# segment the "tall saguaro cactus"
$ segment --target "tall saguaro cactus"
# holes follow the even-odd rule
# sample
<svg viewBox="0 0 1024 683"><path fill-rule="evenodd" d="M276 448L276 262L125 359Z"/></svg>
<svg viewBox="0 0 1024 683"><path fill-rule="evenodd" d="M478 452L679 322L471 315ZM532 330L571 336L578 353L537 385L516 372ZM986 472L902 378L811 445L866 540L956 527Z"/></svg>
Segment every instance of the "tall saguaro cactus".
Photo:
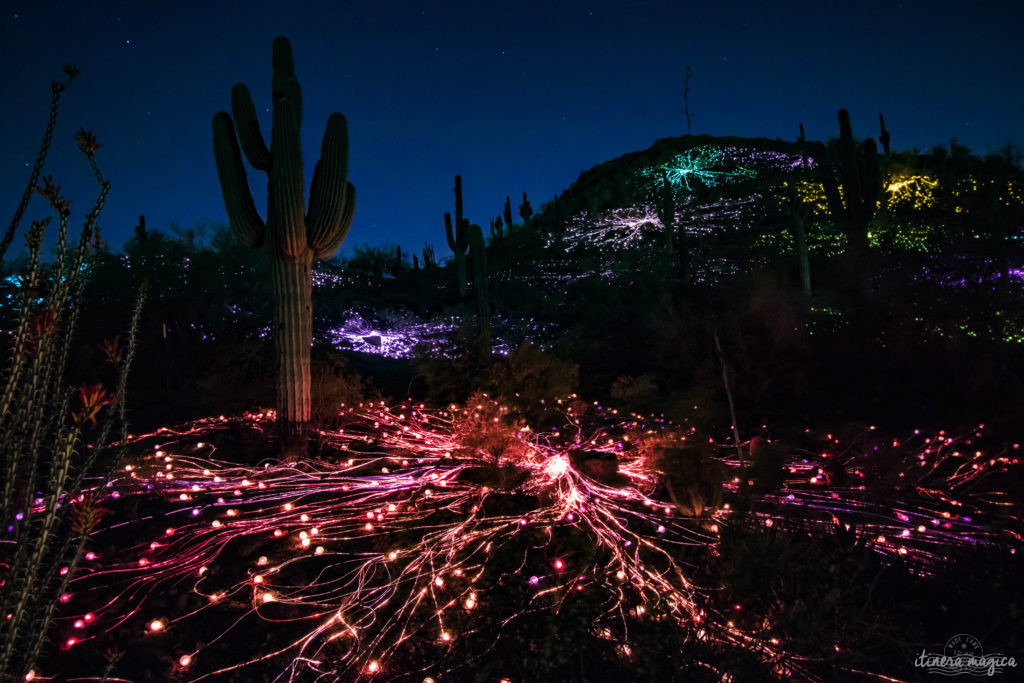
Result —
<svg viewBox="0 0 1024 683"><path fill-rule="evenodd" d="M657 214L666 234L666 245L669 250L674 252L676 263L676 288L683 289L689 286L689 260L688 237L685 226L681 221L677 221L675 197L666 172L662 169L661 178L661 184L655 191L654 203Z"/></svg>
<svg viewBox="0 0 1024 683"><path fill-rule="evenodd" d="M876 211L881 190L879 164L876 144L870 137L862 141L860 151L853 135L848 112L842 108L838 113L840 136L838 144L838 157L834 161L828 160L825 148L819 143L815 150L821 161L819 168L828 204L836 226L846 234L848 254L860 255L868 248L868 225ZM842 184L841 194L836 175Z"/></svg>
<svg viewBox="0 0 1024 683"><path fill-rule="evenodd" d="M232 115L222 111L213 116L214 151L221 188L231 226L238 239L254 248L264 247L270 260L274 306L274 335L278 365L277 388L277 417L282 449L288 455L305 450L310 414L310 349L312 341L311 273L312 260L329 257L342 245L351 225L355 203L355 188L347 181L348 149L347 122L342 113L330 114L311 185L308 212L306 206L300 131L302 116L302 91L295 77L291 46L287 38L279 37L273 41L273 73L272 86L273 118L270 149L263 140L250 92L243 83L232 86ZM241 150L253 167L268 174L268 205L266 222L258 214L247 181Z"/></svg>
<svg viewBox="0 0 1024 683"><path fill-rule="evenodd" d="M459 298L464 299L466 295L466 251L469 244L469 240L463 216L462 180L460 175L456 175L454 188L455 200L455 219L453 227L451 214L446 212L444 216L447 242L455 257L458 283Z"/></svg>

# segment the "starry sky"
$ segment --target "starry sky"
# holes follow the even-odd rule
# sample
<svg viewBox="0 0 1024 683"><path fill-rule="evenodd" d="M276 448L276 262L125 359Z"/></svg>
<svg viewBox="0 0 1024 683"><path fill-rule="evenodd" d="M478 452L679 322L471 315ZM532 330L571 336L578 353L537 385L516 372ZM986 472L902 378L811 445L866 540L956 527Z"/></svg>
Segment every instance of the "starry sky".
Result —
<svg viewBox="0 0 1024 683"><path fill-rule="evenodd" d="M79 126L92 130L103 145L97 157L113 188L100 222L106 240L118 250L142 213L151 229L227 222L212 154L211 115L230 108L230 87L241 80L251 88L269 142L271 43L277 34L290 37L304 97L303 139L308 183L329 112L342 111L350 121L350 178L358 190L358 206L345 249L357 244L397 244L416 251L428 240L446 257L442 214L453 209L453 174L463 175L466 216L485 226L511 194L515 206L526 190L535 209L573 182L582 170L619 155L648 147L655 139L684 134L681 78L687 64L692 68L690 103L694 134L795 138L800 121L814 140L837 134L836 109L849 108L857 137L877 136L877 113L883 111L895 148L928 148L954 137L980 154L1023 142L1024 91L1016 81L1024 66L1018 33L1024 24L1024 3L991 1L815 2L558 1L490 0L486 2L302 0L283 2L209 0L205 2L1 0L0 80L5 86L0 153L0 199L6 227L26 181L44 128L51 81L68 61L77 64L83 75L67 93L47 170L69 195L76 220L84 216L96 189L72 137ZM265 175L247 168L258 206L265 208ZM42 198L35 199L26 220L47 214Z"/></svg>

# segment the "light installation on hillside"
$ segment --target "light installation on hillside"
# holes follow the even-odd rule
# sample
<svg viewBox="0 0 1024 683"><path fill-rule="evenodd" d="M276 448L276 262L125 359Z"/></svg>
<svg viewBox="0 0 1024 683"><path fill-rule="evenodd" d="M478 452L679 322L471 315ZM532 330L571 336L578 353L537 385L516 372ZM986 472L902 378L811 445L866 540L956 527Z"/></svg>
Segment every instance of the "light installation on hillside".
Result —
<svg viewBox="0 0 1024 683"><path fill-rule="evenodd" d="M622 659L631 657L630 625L651 619L684 630L703 643L755 652L781 676L799 676L809 662L787 651L787 638L766 619L717 606L713 593L695 579L694 564L716 555L721 524L730 524L727 508L703 519L682 516L665 497L650 458L650 440L680 441L692 433L654 417L620 416L597 405L567 408L563 427L541 434L509 422L499 456L466 439L467 425L489 425L506 411L489 402L439 411L406 402L392 407L371 404L344 411L345 428L320 434L342 458L336 461L265 461L252 467L220 460L212 443L227 429L269 429L270 415L253 415L241 421L209 420L137 438L136 449L149 452L131 459L122 476L103 492L112 506L155 497L173 508L162 517L128 523L141 544L115 557L89 556L90 574L76 581L66 599L78 612L66 622L65 647L84 647L99 631L129 631L141 638L181 643L172 635L204 621L227 624L201 644L175 653L174 675L190 681L252 665L285 667L287 680L311 671L326 677L387 679L417 673L442 680L456 664L446 657L465 640L480 645L479 621L508 625L537 612L556 611L580 598L600 596L603 616L589 626L594 635L613 644ZM1016 553L1021 546L1021 517L995 482L1019 464L1019 448L989 452L972 445L977 436L913 435L880 445L909 454L885 503L860 484L880 446L845 444L828 436L826 449L790 452L782 489L765 494L750 522L765 527L795 525L807 533L828 535L842 523L876 553L926 575L938 569L956 548ZM584 452L617 459L618 473L610 480L591 480L577 458ZM498 460L513 472L507 479L479 476ZM186 589L176 606L160 598L175 586ZM829 483L838 461L853 483ZM723 449L725 467L738 472L733 449ZM733 476L725 488L734 492L740 480ZM254 631L267 636L253 644Z"/></svg>
<svg viewBox="0 0 1024 683"><path fill-rule="evenodd" d="M622 250L668 244L665 232L652 202L664 178L672 184L676 202L678 224L697 245L704 238L730 234L753 225L763 214L763 198L758 191L732 193L719 191L724 186L750 180L764 173L786 174L798 170L805 164L801 156L751 147L702 145L675 155L664 163L642 168L634 173L630 181L635 195L644 198L627 207L612 207L594 212L582 212L569 219L563 235L548 237L548 247L564 244L569 251L580 249L597 249L609 259ZM734 271L734 267L711 266L721 258L708 255L701 269L717 273ZM606 272L611 269L612 261L607 259L600 270ZM702 189L719 189L709 196L703 196ZM814 168L815 161L808 158L806 168Z"/></svg>
<svg viewBox="0 0 1024 683"><path fill-rule="evenodd" d="M660 183L663 171L670 183L691 193L695 188L690 181L699 180L704 187L714 187L751 179L763 173L791 172L800 169L804 160L798 155L751 147L724 147L704 145L692 148L674 156L664 163L640 171L639 176L652 185ZM807 159L807 168L814 168L814 159Z"/></svg>

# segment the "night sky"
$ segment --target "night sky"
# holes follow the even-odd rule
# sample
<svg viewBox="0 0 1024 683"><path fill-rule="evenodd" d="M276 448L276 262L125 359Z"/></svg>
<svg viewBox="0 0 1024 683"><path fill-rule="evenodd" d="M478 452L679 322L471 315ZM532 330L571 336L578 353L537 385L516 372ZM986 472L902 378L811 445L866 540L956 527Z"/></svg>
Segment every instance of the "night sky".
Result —
<svg viewBox="0 0 1024 683"><path fill-rule="evenodd" d="M290 37L304 97L303 135L308 184L329 112L342 111L350 121L350 178L359 191L355 220L344 249L366 242L418 249L428 239L445 255L442 214L453 207L452 177L463 174L467 217L482 225L501 212L506 194L517 206L525 189L535 209L597 163L685 132L680 79L687 64L692 67L693 133L794 139L801 121L812 139L837 134L835 111L845 105L851 112L855 136L877 136L877 112L884 112L895 148L928 148L954 137L977 153L993 152L1008 142L1022 143L1024 51L1018 42L1024 13L1020 2L604 2L324 2L16 2L4 0L0 28L0 67L5 96L0 157L0 203L5 227L26 181L45 124L50 82L67 62L77 63L83 75L67 94L47 171L67 190L76 221L82 218L96 190L71 136L79 126L93 130L103 146L97 158L114 186L100 223L110 246L119 249L142 213L150 228L191 227L198 221L227 222L212 154L211 115L230 108L230 87L240 80L251 88L269 142L271 42L277 34ZM259 207L264 210L265 174L246 167ZM47 215L43 200L37 197L25 221Z"/></svg>

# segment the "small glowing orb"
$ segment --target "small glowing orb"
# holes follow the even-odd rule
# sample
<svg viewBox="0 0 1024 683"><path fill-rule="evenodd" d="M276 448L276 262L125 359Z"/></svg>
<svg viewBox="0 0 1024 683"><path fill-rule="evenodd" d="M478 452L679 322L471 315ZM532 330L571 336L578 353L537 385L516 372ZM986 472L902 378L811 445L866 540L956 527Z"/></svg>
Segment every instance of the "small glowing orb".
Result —
<svg viewBox="0 0 1024 683"><path fill-rule="evenodd" d="M442 632L441 636L441 640L445 642L449 642L451 639L451 635L447 632Z"/></svg>
<svg viewBox="0 0 1024 683"><path fill-rule="evenodd" d="M95 618L95 615L92 612L85 614L83 618L85 622L90 623L88 622L92 622Z"/></svg>
<svg viewBox="0 0 1024 683"><path fill-rule="evenodd" d="M621 580L625 580L626 576L626 575L625 571L619 570L616 574L616 578L621 581Z"/></svg>
<svg viewBox="0 0 1024 683"><path fill-rule="evenodd" d="M553 563L553 567L558 571L562 571L565 567L564 561L560 559L556 559Z"/></svg>
<svg viewBox="0 0 1024 683"><path fill-rule="evenodd" d="M531 576L529 580L530 585L537 585L539 582L539 578L536 576Z"/></svg>
<svg viewBox="0 0 1024 683"><path fill-rule="evenodd" d="M262 602L266 603L270 603L276 600L275 596L272 593L268 592L262 595Z"/></svg>
<svg viewBox="0 0 1024 683"><path fill-rule="evenodd" d="M164 621L157 619L150 621L148 626L149 630L153 632L157 632L163 630L165 626Z"/></svg>
<svg viewBox="0 0 1024 683"><path fill-rule="evenodd" d="M72 637L73 638L68 638L65 643L66 647L70 648L75 645L78 641L77 639Z"/></svg>
<svg viewBox="0 0 1024 683"><path fill-rule="evenodd" d="M84 628L85 624L84 620L82 619L78 619L73 622L73 627L77 629L79 629Z"/></svg>
<svg viewBox="0 0 1024 683"><path fill-rule="evenodd" d="M257 561L257 565L262 566L266 565L269 559L265 556L260 556Z"/></svg>
<svg viewBox="0 0 1024 683"><path fill-rule="evenodd" d="M324 547L322 546L317 546L315 549L315 554L318 555L322 555L325 551Z"/></svg>
<svg viewBox="0 0 1024 683"><path fill-rule="evenodd" d="M184 655L179 658L179 665L184 668L189 666L191 662L191 657L188 655Z"/></svg>
<svg viewBox="0 0 1024 683"><path fill-rule="evenodd" d="M367 666L367 670L372 674L378 672L380 669L380 664L375 660L370 662L369 662Z"/></svg>

